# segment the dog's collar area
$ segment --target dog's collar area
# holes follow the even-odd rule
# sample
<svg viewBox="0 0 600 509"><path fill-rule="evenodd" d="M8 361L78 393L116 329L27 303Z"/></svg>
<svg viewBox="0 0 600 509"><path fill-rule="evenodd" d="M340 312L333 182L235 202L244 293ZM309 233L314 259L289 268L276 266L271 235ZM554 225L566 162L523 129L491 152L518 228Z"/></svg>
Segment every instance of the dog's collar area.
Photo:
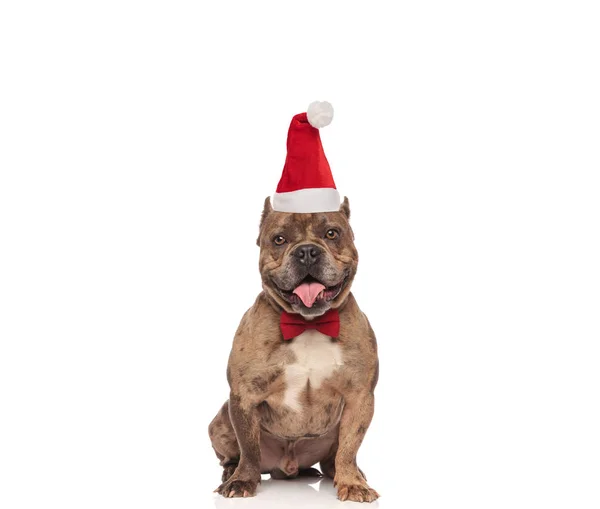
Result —
<svg viewBox="0 0 600 509"><path fill-rule="evenodd" d="M282 311L280 318L280 327L284 340L290 340L298 336L307 330L316 330L325 335L335 338L339 337L340 323L338 309L331 309L324 314L311 320L307 320L299 314L293 314Z"/></svg>

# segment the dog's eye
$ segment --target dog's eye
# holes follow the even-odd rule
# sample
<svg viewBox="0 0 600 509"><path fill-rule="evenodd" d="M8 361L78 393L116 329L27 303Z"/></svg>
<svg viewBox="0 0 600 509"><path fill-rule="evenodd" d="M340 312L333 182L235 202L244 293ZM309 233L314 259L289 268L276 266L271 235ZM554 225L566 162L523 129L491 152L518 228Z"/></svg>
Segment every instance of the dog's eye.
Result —
<svg viewBox="0 0 600 509"><path fill-rule="evenodd" d="M278 235L274 237L273 241L275 245L279 246L283 245L286 241L286 240L283 236L279 235Z"/></svg>
<svg viewBox="0 0 600 509"><path fill-rule="evenodd" d="M326 235L325 235L328 240L333 240L337 238L339 234L337 230L333 229L329 229L326 233Z"/></svg>

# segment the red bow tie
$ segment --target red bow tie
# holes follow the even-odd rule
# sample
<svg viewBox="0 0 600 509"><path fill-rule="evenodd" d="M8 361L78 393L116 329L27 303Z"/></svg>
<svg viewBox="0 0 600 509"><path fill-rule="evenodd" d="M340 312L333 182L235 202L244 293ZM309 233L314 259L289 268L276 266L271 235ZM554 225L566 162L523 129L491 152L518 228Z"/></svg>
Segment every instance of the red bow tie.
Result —
<svg viewBox="0 0 600 509"><path fill-rule="evenodd" d="M298 336L308 329L315 329L325 335L335 338L339 337L340 324L338 311L335 309L331 309L324 314L309 321L304 319L301 315L288 313L283 311L280 318L280 326L284 340L289 340Z"/></svg>

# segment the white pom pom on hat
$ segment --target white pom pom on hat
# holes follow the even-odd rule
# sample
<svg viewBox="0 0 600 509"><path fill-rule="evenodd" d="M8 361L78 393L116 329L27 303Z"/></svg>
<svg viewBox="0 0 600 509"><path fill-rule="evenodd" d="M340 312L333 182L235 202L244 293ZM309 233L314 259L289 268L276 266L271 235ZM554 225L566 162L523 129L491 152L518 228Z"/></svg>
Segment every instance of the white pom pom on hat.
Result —
<svg viewBox="0 0 600 509"><path fill-rule="evenodd" d="M328 126L332 121L334 112L333 107L330 102L324 101L322 102L318 101L310 103L306 113L308 121L312 126L318 129Z"/></svg>

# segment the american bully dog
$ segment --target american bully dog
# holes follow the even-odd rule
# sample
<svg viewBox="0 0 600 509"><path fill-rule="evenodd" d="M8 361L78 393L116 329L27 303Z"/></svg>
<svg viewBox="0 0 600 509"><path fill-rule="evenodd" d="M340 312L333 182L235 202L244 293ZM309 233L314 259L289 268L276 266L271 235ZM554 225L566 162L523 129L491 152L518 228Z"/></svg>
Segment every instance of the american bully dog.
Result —
<svg viewBox="0 0 600 509"><path fill-rule="evenodd" d="M318 463L323 474L333 480L340 500L371 502L379 497L357 465L356 456L374 413L374 390L378 380L378 362L376 338L367 318L360 309L350 289L357 270L358 256L349 222L350 210L347 197L337 211L318 213L293 213L274 211L269 197L264 204L257 244L261 247L259 264L263 290L243 317L234 338L227 369L230 395L208 427L213 448L223 468L222 483L215 491L226 497L247 497L255 495L263 473L280 480L305 475L321 476L320 472L312 466Z"/></svg>

